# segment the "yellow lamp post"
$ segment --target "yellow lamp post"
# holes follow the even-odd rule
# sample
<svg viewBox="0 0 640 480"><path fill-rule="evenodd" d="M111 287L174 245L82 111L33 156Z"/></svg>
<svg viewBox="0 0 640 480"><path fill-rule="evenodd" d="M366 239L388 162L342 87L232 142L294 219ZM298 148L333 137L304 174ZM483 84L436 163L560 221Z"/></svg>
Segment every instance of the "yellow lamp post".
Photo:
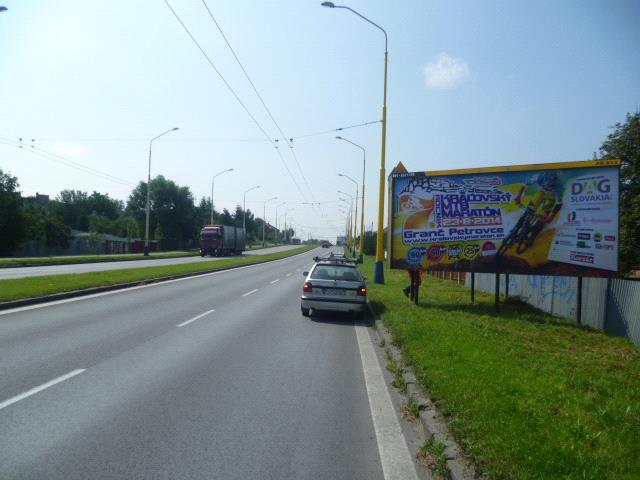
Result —
<svg viewBox="0 0 640 480"><path fill-rule="evenodd" d="M386 132L387 78L388 50L388 39L386 31L381 27L353 9L347 6L336 5L332 2L326 1L320 5L330 8L339 8L348 10L377 28L382 31L385 37L384 68L384 81L382 119L381 161L380 169L379 188L378 222L377 229L376 258L374 281L380 284L384 284L384 210L385 188L386 174L385 169L386 147Z"/></svg>
<svg viewBox="0 0 640 480"><path fill-rule="evenodd" d="M361 146L345 138L340 136L336 136L336 139L342 140L347 142L362 150L363 154L363 165L362 184L361 211L361 224L360 229L359 262L361 263L363 262L364 242L364 209L365 187L366 160L366 150Z"/></svg>

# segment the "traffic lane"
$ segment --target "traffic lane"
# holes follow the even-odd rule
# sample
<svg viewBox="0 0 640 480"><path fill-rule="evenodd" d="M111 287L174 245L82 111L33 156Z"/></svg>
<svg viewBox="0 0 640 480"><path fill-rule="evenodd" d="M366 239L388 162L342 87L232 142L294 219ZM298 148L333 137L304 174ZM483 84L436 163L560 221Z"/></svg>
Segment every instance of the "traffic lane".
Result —
<svg viewBox="0 0 640 480"><path fill-rule="evenodd" d="M179 324L210 310L221 308L226 304L238 304L246 293L275 285L270 283L276 279L296 279L301 284L301 272L312 260L313 253L306 253L278 261L175 281L166 282L94 296L57 304L0 312L0 401L47 381L75 368L77 364L93 364L100 360L135 347L141 342L175 328Z"/></svg>
<svg viewBox="0 0 640 480"><path fill-rule="evenodd" d="M320 317L313 321L299 315L299 280L290 277L243 299L241 307L230 304L212 314L212 318L172 330L95 365L89 365L86 371L63 383L0 411L0 428L4 444L0 451L0 478L233 478L315 479L319 478L380 479L382 475L353 324L349 317Z"/></svg>
<svg viewBox="0 0 640 480"><path fill-rule="evenodd" d="M120 269L137 268L141 268L203 262L206 261L214 261L231 258L236 258L239 256L225 257L207 257L194 256L190 257L182 257L161 259L138 260L111 262L103 262L63 265L20 267L0 268L0 279L11 279L40 276L115 270ZM301 247L298 245L286 245L277 247L268 248L245 252L240 256L258 256L290 250Z"/></svg>

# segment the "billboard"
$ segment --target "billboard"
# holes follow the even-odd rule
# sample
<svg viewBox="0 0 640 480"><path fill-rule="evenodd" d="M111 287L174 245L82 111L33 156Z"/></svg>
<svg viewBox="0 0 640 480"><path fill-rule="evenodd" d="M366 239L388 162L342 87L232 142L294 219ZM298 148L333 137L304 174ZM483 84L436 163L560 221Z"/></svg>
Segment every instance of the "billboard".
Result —
<svg viewBox="0 0 640 480"><path fill-rule="evenodd" d="M619 218L619 160L594 160L594 161L410 173L395 170L390 176L390 223L391 231L389 259L391 268L408 269L467 271L504 273L579 276L612 276L618 272Z"/></svg>

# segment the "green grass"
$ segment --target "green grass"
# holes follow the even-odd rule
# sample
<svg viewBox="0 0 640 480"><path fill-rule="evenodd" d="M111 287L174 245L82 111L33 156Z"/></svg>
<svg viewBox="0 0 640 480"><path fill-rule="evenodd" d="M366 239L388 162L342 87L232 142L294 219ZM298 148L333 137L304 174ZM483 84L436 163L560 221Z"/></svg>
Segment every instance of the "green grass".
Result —
<svg viewBox="0 0 640 480"><path fill-rule="evenodd" d="M445 452L446 446L437 440L432 436L424 445L420 447L418 454L418 459L432 470L437 480L446 480L450 479Z"/></svg>
<svg viewBox="0 0 640 480"><path fill-rule="evenodd" d="M272 260L276 260L311 250L316 246L301 246L303 247L282 252L268 254L259 256L234 258L193 263L153 267L124 269L86 273L44 276L5 280L0 280L0 301L16 300L95 287L115 285L124 283L155 279L190 273L215 271L233 266L238 266L261 263Z"/></svg>
<svg viewBox="0 0 640 480"><path fill-rule="evenodd" d="M179 251L151 253L148 257L141 254L120 254L108 255L104 254L98 255L66 256L37 257L25 258L6 258L0 259L0 268L5 267L14 267L38 265L50 265L84 263L105 262L158 259L169 258L188 257L200 255L197 250L191 251Z"/></svg>
<svg viewBox="0 0 640 480"><path fill-rule="evenodd" d="M406 360L413 368L420 384L428 390L444 415L449 418L451 427L459 443L481 469L495 479L640 479L640 352L629 341L585 328L578 328L567 321L545 314L524 303L510 300L502 305L500 314L495 314L492 295L476 292L476 304L471 304L469 290L450 281L441 281L425 275L419 305L412 304L400 291L408 283L407 272L386 270L385 285L368 284L368 294L374 308L390 329ZM362 268L365 275L373 279L373 260L368 257Z"/></svg>

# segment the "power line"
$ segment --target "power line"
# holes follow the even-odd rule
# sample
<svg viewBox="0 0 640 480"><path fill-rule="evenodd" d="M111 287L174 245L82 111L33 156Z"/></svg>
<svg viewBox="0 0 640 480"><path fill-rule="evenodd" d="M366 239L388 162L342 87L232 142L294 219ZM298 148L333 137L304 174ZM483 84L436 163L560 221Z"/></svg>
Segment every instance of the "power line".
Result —
<svg viewBox="0 0 640 480"><path fill-rule="evenodd" d="M339 128L310 133L290 138L290 141L297 139L305 138L314 136L318 136L327 134L341 131L359 127L380 123L383 121L381 120L377 120L375 121L371 121Z"/></svg>
<svg viewBox="0 0 640 480"><path fill-rule="evenodd" d="M250 85L263 106L268 115L280 133L283 141L287 142L287 137L274 117L260 93L230 43L209 7L206 0L202 0L202 2L225 42ZM290 150L297 166L300 174L311 196L315 202L315 197L311 188L304 174L297 156L293 150L293 146L289 143Z"/></svg>
<svg viewBox="0 0 640 480"><path fill-rule="evenodd" d="M247 114L269 142L275 149L282 163L301 195L306 201L306 197L294 177L277 146L274 142L250 111L213 62L195 38L188 28L168 2L168 0L164 0L165 3L175 17L209 64L211 66L222 81Z"/></svg>
<svg viewBox="0 0 640 480"><path fill-rule="evenodd" d="M112 182L131 187L135 187L135 185L123 179L82 164L53 153L49 152L34 145L24 145L21 140L17 142L15 141L0 139L0 143L21 149L27 152L58 163L83 172Z"/></svg>

